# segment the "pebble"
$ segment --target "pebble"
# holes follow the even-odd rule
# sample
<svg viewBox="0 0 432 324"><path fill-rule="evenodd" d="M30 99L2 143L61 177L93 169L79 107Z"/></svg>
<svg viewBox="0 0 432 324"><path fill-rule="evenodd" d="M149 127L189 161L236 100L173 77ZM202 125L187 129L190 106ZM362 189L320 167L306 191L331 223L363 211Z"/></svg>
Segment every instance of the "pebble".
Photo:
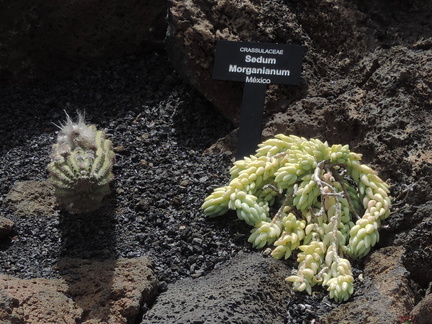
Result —
<svg viewBox="0 0 432 324"><path fill-rule="evenodd" d="M235 228L217 226L204 217L200 208L204 199L210 192L210 186L217 187L229 180L230 157L224 154L201 154L212 144L232 131L232 125L204 98L173 72L164 52L156 56L149 52L147 57L133 57L98 63L84 67L74 77L60 81L48 80L23 86L14 86L0 89L2 118L0 122L0 149L8 154L0 155L0 197L6 196L15 181L47 179L46 169L50 151L57 134L55 126L44 132L52 123L61 124L65 118L64 109L73 118L77 111L85 111L86 121L107 130L114 146L117 158L114 168L115 179L112 194L107 197L105 206L99 210L85 215L71 215L62 211L40 217L10 218L14 222L17 240L10 244L0 242L0 272L24 278L45 277L49 278L62 276L52 266L63 257L94 258L133 258L148 254L154 261L158 277L162 282L169 283L184 277L205 275L219 263L227 260L239 251L250 248L247 241L237 241L233 235ZM10 210L4 204L0 204L0 215L10 215ZM51 98L56 98L56 102L47 106L46 101L52 102ZM203 242L217 242L217 244L207 244Z"/></svg>

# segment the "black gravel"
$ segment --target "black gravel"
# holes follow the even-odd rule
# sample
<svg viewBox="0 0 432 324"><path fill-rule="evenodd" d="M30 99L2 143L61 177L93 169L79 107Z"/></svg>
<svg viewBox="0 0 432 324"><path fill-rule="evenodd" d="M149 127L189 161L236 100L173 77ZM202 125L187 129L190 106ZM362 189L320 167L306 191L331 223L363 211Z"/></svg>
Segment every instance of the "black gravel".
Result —
<svg viewBox="0 0 432 324"><path fill-rule="evenodd" d="M164 52L154 52L145 57L132 57L85 66L67 80L36 81L30 84L0 89L0 108L2 115L0 122L0 214L15 221L15 229L11 236L0 241L0 272L23 278L53 278L61 275L54 269L59 258L72 257L101 259L116 258L131 258L146 255L155 260L155 270L163 286L182 277L206 275L215 265L232 257L239 251L251 249L246 240L249 229L232 215L216 221L205 219L200 207L205 197L216 187L226 183L233 156L228 152L221 154L202 154L205 149L232 130L233 126L204 98L179 78L170 66ZM73 117L77 111L85 111L86 120L105 130L112 140L117 152L117 160L114 170L116 177L111 195L107 197L105 206L95 213L72 215L60 210L48 215L15 215L3 199L16 181L48 179L47 168L51 146L56 140L57 127L52 124L60 124L65 118L64 110Z"/></svg>
<svg viewBox="0 0 432 324"><path fill-rule="evenodd" d="M205 149L232 131L233 127L210 103L181 79L172 69L164 52L154 52L145 57L133 56L83 67L72 76L63 80L37 81L25 85L0 88L0 201L0 215L15 221L15 229L9 237L0 240L0 272L22 278L61 278L56 265L61 258L70 257L100 260L148 256L155 262L155 271L160 281L160 291L164 291L168 284L182 278L203 276L241 251L248 252L253 250L247 240L251 228L237 218L233 212L213 220L205 218L200 208L204 198L215 188L227 183L234 156L229 152L217 154L204 154ZM58 129L54 124L62 124L66 112L73 117L77 111L85 112L86 120L104 130L113 141L117 155L114 170L116 178L102 208L87 214L72 214L56 209L49 213L18 214L4 199L15 183L30 180L41 181L48 179L47 166L52 145L56 139ZM326 291L311 297L300 293L287 303L286 323L307 323L336 306L326 301Z"/></svg>

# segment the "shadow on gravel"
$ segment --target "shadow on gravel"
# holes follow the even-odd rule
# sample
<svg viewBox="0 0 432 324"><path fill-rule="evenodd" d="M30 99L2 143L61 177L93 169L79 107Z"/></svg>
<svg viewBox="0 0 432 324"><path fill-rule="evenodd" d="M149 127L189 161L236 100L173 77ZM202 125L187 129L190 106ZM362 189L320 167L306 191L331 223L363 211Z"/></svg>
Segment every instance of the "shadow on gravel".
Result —
<svg viewBox="0 0 432 324"><path fill-rule="evenodd" d="M110 314L106 307L111 297L109 293L112 289L114 273L116 266L116 257L115 214L113 205L109 205L90 213L72 214L61 212L59 227L62 236L60 258L56 266L60 275L68 285L68 289L65 294L72 297L76 305L83 310L81 321L94 320L99 323L108 322ZM115 200L110 196L110 202Z"/></svg>
<svg viewBox="0 0 432 324"><path fill-rule="evenodd" d="M174 114L172 116L174 132L177 141L179 145L187 149L204 150L216 142L220 138L225 136L231 132L234 127L231 122L224 117L212 104L199 94L195 93L194 97L190 97L176 107ZM197 148L197 142L201 145Z"/></svg>

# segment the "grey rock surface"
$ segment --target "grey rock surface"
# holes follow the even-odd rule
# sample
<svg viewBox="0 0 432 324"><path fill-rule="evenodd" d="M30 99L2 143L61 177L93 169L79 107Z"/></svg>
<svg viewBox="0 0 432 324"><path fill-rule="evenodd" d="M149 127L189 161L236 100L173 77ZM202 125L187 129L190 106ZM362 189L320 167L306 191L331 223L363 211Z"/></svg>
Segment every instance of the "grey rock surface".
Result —
<svg viewBox="0 0 432 324"><path fill-rule="evenodd" d="M207 276L195 279L188 279L180 280L168 286L166 291L158 296L154 305L144 316L142 324L171 323L245 323L260 323L265 324L282 323L284 319L291 293L288 283L283 281L290 273L290 269L282 262L269 257L264 257L256 252L248 254L239 255L227 263L219 267Z"/></svg>
<svg viewBox="0 0 432 324"><path fill-rule="evenodd" d="M328 94L311 96L298 101L282 113L274 114L264 127L263 137L269 137L277 133L290 134L323 139L333 143L348 143L351 150L363 154L363 161L373 164L383 178L388 180L396 189L401 190L415 184L415 193L416 203L421 203L432 199L432 194L427 185L432 181L432 136L430 132L432 121L430 110L432 102L432 90L429 84L429 77L432 73L432 50L422 51L403 46L395 46L390 49L378 49L364 57L349 73L336 77L326 85Z"/></svg>
<svg viewBox="0 0 432 324"><path fill-rule="evenodd" d="M298 24L294 14L288 8L279 1L259 1L255 0L237 1L221 1L217 0L195 1L169 0L169 23L166 41L168 54L176 70L204 95L209 100L222 111L226 117L238 124L239 120L239 110L242 98L242 87L241 83L212 80L212 74L216 40L286 43L302 44L302 29ZM291 99L300 97L305 87L287 89ZM276 111L280 111L284 107L274 107ZM268 112L273 111L269 107Z"/></svg>
<svg viewBox="0 0 432 324"><path fill-rule="evenodd" d="M411 313L407 318L412 319L417 324L429 324L431 320L432 308L432 293L431 295L429 291L426 296L415 306Z"/></svg>
<svg viewBox="0 0 432 324"><path fill-rule="evenodd" d="M409 273L405 268L402 261L404 250L402 247L391 246L379 250L373 253L366 259L363 277L364 286L355 292L354 298L351 302L338 306L321 318L322 323L330 324L335 323L347 324L356 323L397 323L399 319L409 314L418 300L415 286L409 278Z"/></svg>
<svg viewBox="0 0 432 324"><path fill-rule="evenodd" d="M432 266L432 200L427 203L420 205L416 210L413 217L409 219L415 226L408 231L405 231L399 235L398 240L404 245L406 252L403 259L405 266L410 272L413 279L420 284L423 288L427 288L432 280L432 275L429 270ZM401 219L406 222L408 219Z"/></svg>

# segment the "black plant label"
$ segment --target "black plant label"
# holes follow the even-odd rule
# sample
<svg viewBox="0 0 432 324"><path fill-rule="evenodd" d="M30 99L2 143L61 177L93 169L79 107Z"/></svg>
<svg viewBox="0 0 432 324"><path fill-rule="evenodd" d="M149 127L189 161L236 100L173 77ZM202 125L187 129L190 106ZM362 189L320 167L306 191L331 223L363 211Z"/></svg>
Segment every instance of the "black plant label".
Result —
<svg viewBox="0 0 432 324"><path fill-rule="evenodd" d="M257 146L261 142L262 122L267 84L299 85L300 81L302 61L304 54L304 48L298 45L282 44L237 42L218 40L216 46L216 51L213 72L213 79L217 80L234 81L244 82L242 103L236 157L240 159L253 153Z"/></svg>
<svg viewBox="0 0 432 324"><path fill-rule="evenodd" d="M218 40L216 46L216 50L215 61L213 71L213 79L218 80L246 82L247 83L274 84L299 85L300 80L302 61L304 54L304 48L301 46L289 44L255 43L247 42L237 42Z"/></svg>

